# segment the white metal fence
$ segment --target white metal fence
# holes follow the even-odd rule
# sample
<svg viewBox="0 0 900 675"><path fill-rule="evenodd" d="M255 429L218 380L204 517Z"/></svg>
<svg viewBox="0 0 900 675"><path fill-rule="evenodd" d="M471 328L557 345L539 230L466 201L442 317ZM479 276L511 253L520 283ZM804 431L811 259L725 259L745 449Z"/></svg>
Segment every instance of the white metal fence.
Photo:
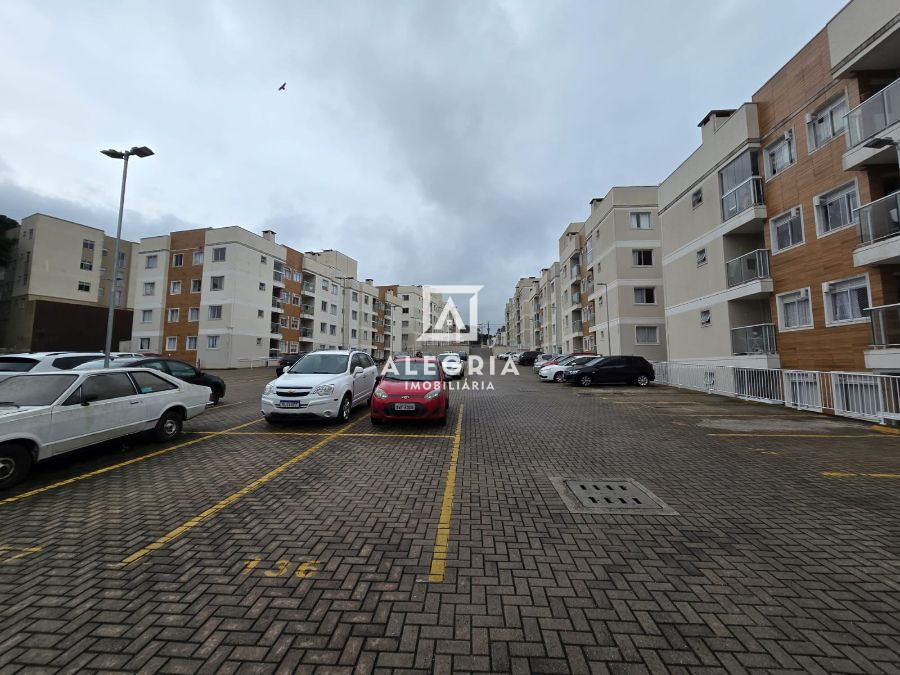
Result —
<svg viewBox="0 0 900 675"><path fill-rule="evenodd" d="M670 362L655 362L656 383L772 404L778 404L802 410L833 413L837 415L877 421L900 420L900 376L853 372L788 370L784 369L763 369Z"/></svg>

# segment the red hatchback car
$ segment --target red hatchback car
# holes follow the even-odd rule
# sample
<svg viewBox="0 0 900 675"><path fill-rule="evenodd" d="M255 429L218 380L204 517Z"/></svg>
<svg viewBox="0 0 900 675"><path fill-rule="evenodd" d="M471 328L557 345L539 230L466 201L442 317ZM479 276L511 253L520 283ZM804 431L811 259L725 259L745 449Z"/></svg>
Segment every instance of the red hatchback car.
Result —
<svg viewBox="0 0 900 675"><path fill-rule="evenodd" d="M438 360L433 358L408 358L388 363L371 399L370 414L371 422L376 425L388 420L405 420L410 419L429 420L442 424L446 423L449 401L449 391Z"/></svg>

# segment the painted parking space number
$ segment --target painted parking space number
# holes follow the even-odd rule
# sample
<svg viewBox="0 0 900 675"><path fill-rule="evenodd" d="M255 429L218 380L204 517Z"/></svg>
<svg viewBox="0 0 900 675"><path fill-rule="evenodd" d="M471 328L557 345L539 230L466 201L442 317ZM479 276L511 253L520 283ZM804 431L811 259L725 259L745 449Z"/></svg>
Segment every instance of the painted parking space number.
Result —
<svg viewBox="0 0 900 675"><path fill-rule="evenodd" d="M280 559L275 562L271 568L262 571L264 576L272 578L278 578L290 575L299 578L312 578L319 570L320 561L316 560L303 561L296 564L287 559ZM263 558L252 558L246 561L242 574L247 575L251 573L263 562Z"/></svg>

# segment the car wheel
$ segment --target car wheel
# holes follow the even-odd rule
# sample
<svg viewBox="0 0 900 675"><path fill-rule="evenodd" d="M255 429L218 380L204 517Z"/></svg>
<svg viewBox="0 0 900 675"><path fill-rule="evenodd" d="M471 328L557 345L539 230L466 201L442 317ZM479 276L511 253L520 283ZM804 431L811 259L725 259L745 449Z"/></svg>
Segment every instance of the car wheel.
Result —
<svg viewBox="0 0 900 675"><path fill-rule="evenodd" d="M562 372L556 372L553 377L553 381L558 382L563 382L566 375Z"/></svg>
<svg viewBox="0 0 900 675"><path fill-rule="evenodd" d="M11 444L0 447L0 490L11 487L24 479L30 471L33 463L33 459L31 453L25 448L16 444Z"/></svg>
<svg viewBox="0 0 900 675"><path fill-rule="evenodd" d="M637 377L635 382L638 386L643 387L648 386L649 382L649 378L645 375L641 375Z"/></svg>
<svg viewBox="0 0 900 675"><path fill-rule="evenodd" d="M580 386L587 387L591 386L592 382L590 375L583 375L579 377L578 382Z"/></svg>
<svg viewBox="0 0 900 675"><path fill-rule="evenodd" d="M341 402L336 420L340 423L345 423L349 420L352 407L352 400L349 393L344 396Z"/></svg>
<svg viewBox="0 0 900 675"><path fill-rule="evenodd" d="M182 431L183 419L181 413L175 410L171 410L164 413L158 421L154 429L154 438L159 442L168 442L178 437Z"/></svg>
<svg viewBox="0 0 900 675"><path fill-rule="evenodd" d="M221 392L217 389L212 389L210 396L210 401L214 406L218 404L221 398Z"/></svg>

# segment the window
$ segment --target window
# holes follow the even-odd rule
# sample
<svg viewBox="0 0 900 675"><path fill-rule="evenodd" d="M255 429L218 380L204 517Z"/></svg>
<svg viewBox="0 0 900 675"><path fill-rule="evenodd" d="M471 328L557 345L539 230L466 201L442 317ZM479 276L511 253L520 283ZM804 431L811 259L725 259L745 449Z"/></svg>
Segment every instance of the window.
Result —
<svg viewBox="0 0 900 675"><path fill-rule="evenodd" d="M825 297L826 321L827 325L844 322L859 321L864 321L868 320L863 310L869 306L868 278L864 275L850 279L823 284L823 289Z"/></svg>
<svg viewBox="0 0 900 675"><path fill-rule="evenodd" d="M370 296L364 296L364 304L366 304L368 305L370 300Z"/></svg>
<svg viewBox="0 0 900 675"><path fill-rule="evenodd" d="M858 205L856 185L852 183L822 195L814 199L818 232L819 236L856 223L857 216L854 212Z"/></svg>
<svg viewBox="0 0 900 675"><path fill-rule="evenodd" d="M357 333L358 333L357 329L351 329L351 338L356 339L357 337Z"/></svg>
<svg viewBox="0 0 900 675"><path fill-rule="evenodd" d="M585 265L591 266L593 261L593 240L589 237L585 245Z"/></svg>
<svg viewBox="0 0 900 675"><path fill-rule="evenodd" d="M655 304L655 287L634 287L634 304Z"/></svg>
<svg viewBox="0 0 900 675"><path fill-rule="evenodd" d="M333 295L337 295L338 293L338 287L336 284L332 283L331 286L331 292Z"/></svg>
<svg viewBox="0 0 900 675"><path fill-rule="evenodd" d="M95 244L93 240L90 240L86 239L84 240L83 241L83 249L89 250L92 251L95 249Z"/></svg>
<svg viewBox="0 0 900 675"><path fill-rule="evenodd" d="M405 320L401 322L402 327L405 328L409 326L409 321L407 320Z"/></svg>
<svg viewBox="0 0 900 675"><path fill-rule="evenodd" d="M210 305L208 309L208 318L211 320L220 320L222 317L222 305Z"/></svg>
<svg viewBox="0 0 900 675"><path fill-rule="evenodd" d="M90 261L82 260L80 264L80 269L87 271L92 271L92 262ZM28 262L26 258L26 263Z"/></svg>
<svg viewBox="0 0 900 675"><path fill-rule="evenodd" d="M696 208L703 203L702 187L693 192L691 198L692 208Z"/></svg>
<svg viewBox="0 0 900 675"><path fill-rule="evenodd" d="M326 279L322 279L321 284L321 289L327 292L329 289L329 283Z"/></svg>
<svg viewBox="0 0 900 675"><path fill-rule="evenodd" d="M79 281L77 285L77 290L81 292L90 292L91 288L91 284L87 282L83 282Z"/></svg>
<svg viewBox="0 0 900 675"><path fill-rule="evenodd" d="M219 291L224 290L224 276L212 276L210 279L210 291Z"/></svg>
<svg viewBox="0 0 900 675"><path fill-rule="evenodd" d="M297 306L299 306L300 302L300 296L297 294L291 294L291 304Z"/></svg>
<svg viewBox="0 0 900 675"><path fill-rule="evenodd" d="M145 261L145 269L153 269L157 268L158 264L158 256L154 254L155 255L147 255Z"/></svg>
<svg viewBox="0 0 900 675"><path fill-rule="evenodd" d="M97 401L103 401L135 395L136 391L130 377L125 373L111 373L92 376L86 379L80 389L81 395L80 399L84 400L91 395Z"/></svg>
<svg viewBox="0 0 900 675"><path fill-rule="evenodd" d="M334 325L330 325L329 327L329 331L330 335L335 336L336 334L336 326Z"/></svg>
<svg viewBox="0 0 900 675"><path fill-rule="evenodd" d="M632 229L638 229L647 230L651 229L650 216L650 212L630 212L630 224Z"/></svg>
<svg viewBox="0 0 900 675"><path fill-rule="evenodd" d="M168 319L167 319L169 323L175 323L179 321L180 317L180 309L176 308L168 309Z"/></svg>
<svg viewBox="0 0 900 675"><path fill-rule="evenodd" d="M321 310L325 313L328 309L328 305L327 301L321 301L320 306Z"/></svg>
<svg viewBox="0 0 900 675"><path fill-rule="evenodd" d="M291 329L299 329L300 323L299 318L295 317L291 317L290 320L290 325Z"/></svg>
<svg viewBox="0 0 900 675"><path fill-rule="evenodd" d="M409 301L411 295L405 294L401 296L402 301Z"/></svg>
<svg viewBox="0 0 900 675"><path fill-rule="evenodd" d="M279 323L280 327L287 328L289 324L289 318L286 316L282 315L279 319Z"/></svg>
<svg viewBox="0 0 900 675"><path fill-rule="evenodd" d="M633 259L633 266L653 266L653 253L652 249L632 249Z"/></svg>
<svg viewBox="0 0 900 675"><path fill-rule="evenodd" d="M259 290L261 291L265 291L266 289L266 283L264 282L259 282Z"/></svg>
<svg viewBox="0 0 900 675"><path fill-rule="evenodd" d="M325 333L327 332L328 328L327 329L327 324L323 322L321 322L320 325L320 332Z"/></svg>
<svg viewBox="0 0 900 675"><path fill-rule="evenodd" d="M198 250L193 252L192 257L192 264L196 266L203 264L203 259L204 255L202 250Z"/></svg>
<svg viewBox="0 0 900 675"><path fill-rule="evenodd" d="M813 326L809 288L777 295L777 307L780 330L788 330Z"/></svg>
<svg viewBox="0 0 900 675"><path fill-rule="evenodd" d="M354 292L351 293L351 300L355 302L359 301L358 300L358 293L354 291Z"/></svg>
<svg viewBox="0 0 900 675"><path fill-rule="evenodd" d="M299 352L299 343L297 342L293 342L293 341L289 343L289 353L294 354L300 353Z"/></svg>
<svg viewBox="0 0 900 675"><path fill-rule="evenodd" d="M766 177L771 178L780 173L795 163L796 159L793 137L793 132L789 130L765 149L765 159Z"/></svg>
<svg viewBox="0 0 900 675"><path fill-rule="evenodd" d="M137 386L139 393L144 394L153 393L161 391L174 390L177 386L153 373L141 372L132 372L131 376Z"/></svg>
<svg viewBox="0 0 900 675"><path fill-rule="evenodd" d="M337 305L335 304L331 304L330 307L330 313L334 315L338 314L337 313Z"/></svg>
<svg viewBox="0 0 900 675"><path fill-rule="evenodd" d="M182 282L177 280L170 282L170 295L176 295L181 294L182 286Z"/></svg>
<svg viewBox="0 0 900 675"><path fill-rule="evenodd" d="M351 319L354 320L358 320L358 311L356 310L351 310Z"/></svg>
<svg viewBox="0 0 900 675"><path fill-rule="evenodd" d="M257 317L260 318L264 318L264 310L258 310L257 313Z"/></svg>
<svg viewBox="0 0 900 675"><path fill-rule="evenodd" d="M635 326L635 343L652 345L659 344L658 335L658 326Z"/></svg>
<svg viewBox="0 0 900 675"><path fill-rule="evenodd" d="M409 308L402 308L401 313L404 314L409 314Z"/></svg>
<svg viewBox="0 0 900 675"><path fill-rule="evenodd" d="M226 260L226 247L215 247L212 249L213 255L213 262L221 262Z"/></svg>
<svg viewBox="0 0 900 675"><path fill-rule="evenodd" d="M257 346L261 346L262 344L262 338L256 338L256 344Z"/></svg>
<svg viewBox="0 0 900 675"><path fill-rule="evenodd" d="M183 254L179 253L173 254L172 261L172 267L183 267Z"/></svg>
<svg viewBox="0 0 900 675"><path fill-rule="evenodd" d="M848 111L846 97L842 96L827 103L810 116L810 120L807 123L807 139L810 152L820 147L845 131L845 116Z"/></svg>
<svg viewBox="0 0 900 675"><path fill-rule="evenodd" d="M804 239L803 233L801 208L797 207L788 212L771 220L771 238L774 252L777 252L803 243Z"/></svg>
<svg viewBox="0 0 900 675"><path fill-rule="evenodd" d="M707 252L704 247L696 252L696 266L700 267L707 264Z"/></svg>
<svg viewBox="0 0 900 675"><path fill-rule="evenodd" d="M700 326L707 326L711 325L711 310L700 310Z"/></svg>
<svg viewBox="0 0 900 675"><path fill-rule="evenodd" d="M155 282L145 282L143 285L143 296L153 296L155 293Z"/></svg>
<svg viewBox="0 0 900 675"><path fill-rule="evenodd" d="M142 310L141 317L141 323L150 323L152 320L152 310L146 309Z"/></svg>
<svg viewBox="0 0 900 675"><path fill-rule="evenodd" d="M207 345L208 349L218 349L220 336L216 335L207 335Z"/></svg>
<svg viewBox="0 0 900 675"><path fill-rule="evenodd" d="M762 192L759 179L758 159L756 150L747 150L730 162L719 172L719 176L722 199L722 218L726 221L756 204L762 204Z"/></svg>
<svg viewBox="0 0 900 675"><path fill-rule="evenodd" d="M265 255L261 255L260 258L260 263L262 264L266 264L267 262L267 258Z"/></svg>
<svg viewBox="0 0 900 675"><path fill-rule="evenodd" d="M177 337L171 336L166 338L166 351L177 351Z"/></svg>
<svg viewBox="0 0 900 675"><path fill-rule="evenodd" d="M139 350L145 351L150 349L150 338L139 338Z"/></svg>
<svg viewBox="0 0 900 675"><path fill-rule="evenodd" d="M188 322L195 322L199 321L199 315L200 311L199 307L193 307L188 309Z"/></svg>
<svg viewBox="0 0 900 675"><path fill-rule="evenodd" d="M202 285L201 279L191 279L191 293L200 293Z"/></svg>

